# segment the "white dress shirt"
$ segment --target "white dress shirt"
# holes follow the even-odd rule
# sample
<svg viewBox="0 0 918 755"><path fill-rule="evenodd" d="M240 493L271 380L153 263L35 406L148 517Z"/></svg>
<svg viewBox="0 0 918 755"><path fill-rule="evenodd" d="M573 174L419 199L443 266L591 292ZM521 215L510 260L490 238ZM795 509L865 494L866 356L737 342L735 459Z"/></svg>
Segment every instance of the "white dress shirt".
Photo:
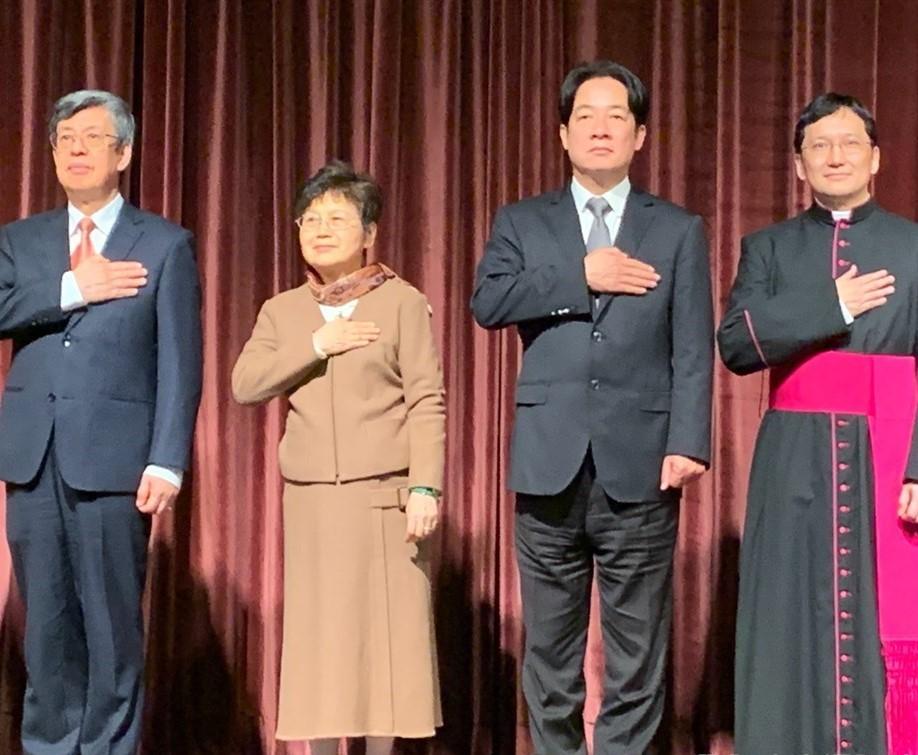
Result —
<svg viewBox="0 0 918 755"><path fill-rule="evenodd" d="M90 233L90 238L95 253L102 253L114 227L125 201L120 192L105 206L91 215L94 227ZM67 271L62 275L60 304L62 311L66 312L86 306L86 302L82 295L75 277L72 271ZM68 224L69 246L71 256L79 246L81 233L78 223L85 216L72 203L68 203ZM183 471L156 465L148 465L142 474L163 479L181 489L183 478Z"/></svg>
<svg viewBox="0 0 918 755"><path fill-rule="evenodd" d="M610 238L614 244L618 233L631 187L630 179L626 176L620 183L601 195L609 203L611 210L603 217L609 230ZM587 208L588 201L595 196L580 184L574 177L571 183L571 191L580 223L583 239L586 245L595 215Z"/></svg>

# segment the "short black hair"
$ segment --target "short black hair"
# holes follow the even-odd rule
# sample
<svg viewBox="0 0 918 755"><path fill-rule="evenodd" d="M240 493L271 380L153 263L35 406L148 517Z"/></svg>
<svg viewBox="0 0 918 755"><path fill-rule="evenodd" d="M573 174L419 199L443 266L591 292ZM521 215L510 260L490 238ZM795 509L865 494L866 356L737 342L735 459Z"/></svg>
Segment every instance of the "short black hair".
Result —
<svg viewBox="0 0 918 755"><path fill-rule="evenodd" d="M853 96L832 92L828 92L818 96L806 105L796 123L794 135L794 148L796 153L800 155L804 136L805 128L819 120L832 114L843 108L849 108L864 121L866 131L872 145L876 146L878 142L876 124L873 116L860 100Z"/></svg>
<svg viewBox="0 0 918 755"><path fill-rule="evenodd" d="M382 213L382 196L380 187L371 176L356 171L350 163L336 159L329 162L303 183L298 192L294 208L295 218L300 218L314 201L328 193L341 195L354 204L360 213L363 226L367 228L372 224L377 223Z"/></svg>
<svg viewBox="0 0 918 755"><path fill-rule="evenodd" d="M592 62L579 64L569 71L561 85L559 103L559 114L561 123L565 126L569 124L577 91L582 84L593 78L610 77L625 85L628 95L628 104L638 126L646 124L650 108L650 99L648 91L641 79L626 67L610 60L597 60Z"/></svg>

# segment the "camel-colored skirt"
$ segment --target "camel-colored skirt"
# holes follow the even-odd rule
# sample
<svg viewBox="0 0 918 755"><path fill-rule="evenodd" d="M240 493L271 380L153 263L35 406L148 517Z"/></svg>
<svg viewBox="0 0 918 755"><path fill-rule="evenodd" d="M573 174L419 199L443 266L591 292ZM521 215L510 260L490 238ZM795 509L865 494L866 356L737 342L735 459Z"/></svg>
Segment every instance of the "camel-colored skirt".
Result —
<svg viewBox="0 0 918 755"><path fill-rule="evenodd" d="M429 545L405 543L406 516L400 506L407 498L407 477L402 476L335 484L284 484L284 613L279 712L277 739L290 740L353 736L429 737L442 724L430 582Z"/></svg>

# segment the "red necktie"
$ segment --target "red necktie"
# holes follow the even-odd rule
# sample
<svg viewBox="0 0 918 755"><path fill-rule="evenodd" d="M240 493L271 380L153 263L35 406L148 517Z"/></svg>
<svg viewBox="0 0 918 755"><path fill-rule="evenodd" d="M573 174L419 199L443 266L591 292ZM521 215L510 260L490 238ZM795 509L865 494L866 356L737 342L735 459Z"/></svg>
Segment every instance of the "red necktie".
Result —
<svg viewBox="0 0 918 755"><path fill-rule="evenodd" d="M95 253L90 236L91 231L95 227L91 217L83 217L78 224L81 234L80 240L76 249L71 255L71 269L75 269L76 267Z"/></svg>

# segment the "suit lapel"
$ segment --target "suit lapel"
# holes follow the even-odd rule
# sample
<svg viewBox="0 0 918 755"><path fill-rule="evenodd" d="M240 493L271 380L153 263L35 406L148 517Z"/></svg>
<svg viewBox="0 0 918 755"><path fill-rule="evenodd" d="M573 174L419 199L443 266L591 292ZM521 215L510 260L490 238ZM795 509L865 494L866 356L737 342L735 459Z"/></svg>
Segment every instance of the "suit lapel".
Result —
<svg viewBox="0 0 918 755"><path fill-rule="evenodd" d="M571 192L569 186L551 195L547 209L549 217L549 226L556 234L561 254L581 259L585 256L585 246L579 221Z"/></svg>
<svg viewBox="0 0 918 755"><path fill-rule="evenodd" d="M638 189L632 188L626 204L624 214L615 240L614 245L631 256L640 257L637 253L643 238L653 218L654 212L654 197ZM605 313L614 297L610 294L603 294L600 298L599 306L594 319L598 321Z"/></svg>
<svg viewBox="0 0 918 755"><path fill-rule="evenodd" d="M40 232L39 248L48 251L38 256L47 268L50 276L59 279L70 267L69 257L68 216L67 209L63 208L50 214Z"/></svg>
<svg viewBox="0 0 918 755"><path fill-rule="evenodd" d="M143 233L143 216L131 205L125 202L102 252L105 257L110 260L124 260L129 256L137 241Z"/></svg>

